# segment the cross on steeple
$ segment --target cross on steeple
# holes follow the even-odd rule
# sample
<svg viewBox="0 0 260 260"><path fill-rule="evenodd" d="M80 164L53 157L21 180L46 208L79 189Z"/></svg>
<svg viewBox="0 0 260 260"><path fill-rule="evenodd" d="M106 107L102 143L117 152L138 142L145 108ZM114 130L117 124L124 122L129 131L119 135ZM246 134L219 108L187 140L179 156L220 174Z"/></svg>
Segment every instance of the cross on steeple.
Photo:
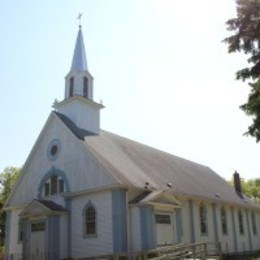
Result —
<svg viewBox="0 0 260 260"><path fill-rule="evenodd" d="M81 18L83 14L81 13L80 12L77 18L78 21L79 19L79 26L81 29Z"/></svg>

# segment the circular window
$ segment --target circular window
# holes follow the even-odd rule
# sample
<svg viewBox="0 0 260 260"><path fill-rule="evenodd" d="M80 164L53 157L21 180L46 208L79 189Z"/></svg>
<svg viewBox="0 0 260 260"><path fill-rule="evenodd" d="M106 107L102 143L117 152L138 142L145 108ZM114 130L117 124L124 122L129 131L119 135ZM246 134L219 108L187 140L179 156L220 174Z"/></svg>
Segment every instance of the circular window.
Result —
<svg viewBox="0 0 260 260"><path fill-rule="evenodd" d="M54 140L49 144L47 152L48 158L53 161L53 160L57 159L57 158L59 154L61 149L61 145L59 140L56 139Z"/></svg>
<svg viewBox="0 0 260 260"><path fill-rule="evenodd" d="M56 144L54 144L51 148L50 152L52 156L55 156L57 154L58 150L58 148Z"/></svg>

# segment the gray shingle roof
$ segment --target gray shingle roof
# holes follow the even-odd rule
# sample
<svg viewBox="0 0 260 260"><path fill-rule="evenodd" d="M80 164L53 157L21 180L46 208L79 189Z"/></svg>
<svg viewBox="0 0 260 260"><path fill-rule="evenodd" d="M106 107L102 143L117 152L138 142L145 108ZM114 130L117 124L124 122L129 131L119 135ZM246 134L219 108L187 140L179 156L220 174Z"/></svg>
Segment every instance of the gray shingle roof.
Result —
<svg viewBox="0 0 260 260"><path fill-rule="evenodd" d="M56 211L68 211L65 208L58 204L52 201L48 200L36 200L51 210Z"/></svg>
<svg viewBox="0 0 260 260"><path fill-rule="evenodd" d="M62 114L57 112L54 112L63 122L73 133L73 134L79 138L79 139L84 140L85 136L92 135L94 135L95 134L84 129L77 127L74 122L72 122L69 118Z"/></svg>
<svg viewBox="0 0 260 260"><path fill-rule="evenodd" d="M91 135L88 133L85 137L84 142L87 147L99 161L118 181L119 183L132 186L154 190L170 190L177 194L192 197L196 197L246 206L253 207L260 207L249 199L236 193L233 187L226 181L208 167L176 156L114 134L101 130L99 135ZM79 138L75 129L75 123L72 129L69 124L65 122L69 119L62 115L60 118L71 130ZM166 184L171 183L172 188Z"/></svg>

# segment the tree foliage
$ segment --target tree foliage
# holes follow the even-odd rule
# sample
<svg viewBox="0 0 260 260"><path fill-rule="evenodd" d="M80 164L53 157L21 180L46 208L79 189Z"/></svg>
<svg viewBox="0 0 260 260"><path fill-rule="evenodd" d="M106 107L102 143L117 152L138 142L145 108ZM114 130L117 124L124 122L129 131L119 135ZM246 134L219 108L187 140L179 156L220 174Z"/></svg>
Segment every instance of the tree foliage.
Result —
<svg viewBox="0 0 260 260"><path fill-rule="evenodd" d="M239 107L248 115L252 117L252 124L248 128L246 134L255 138L258 143L260 140L260 0L236 0L237 6L237 17L228 20L226 24L228 30L233 32L233 35L225 39L224 42L228 44L228 49L229 53L236 52L242 52L248 56L248 66L236 72L236 78L243 81L250 80L249 86L250 88L250 93L247 102Z"/></svg>
<svg viewBox="0 0 260 260"><path fill-rule="evenodd" d="M1 249L4 245L5 237L5 224L6 214L3 208L6 201L11 192L12 188L14 185L17 179L20 172L20 169L15 167L8 167L4 169L4 170L0 175L0 181L1 185L0 192L0 245Z"/></svg>
<svg viewBox="0 0 260 260"><path fill-rule="evenodd" d="M255 178L257 179L251 179L247 180L241 179L242 192L248 197L250 198L257 203L260 203L260 178ZM232 185L234 185L233 180L231 180L230 183Z"/></svg>
<svg viewBox="0 0 260 260"><path fill-rule="evenodd" d="M242 180L241 185L242 183L242 187L243 193L255 201L255 202L260 203L260 178L256 178L258 179L251 179L246 181Z"/></svg>

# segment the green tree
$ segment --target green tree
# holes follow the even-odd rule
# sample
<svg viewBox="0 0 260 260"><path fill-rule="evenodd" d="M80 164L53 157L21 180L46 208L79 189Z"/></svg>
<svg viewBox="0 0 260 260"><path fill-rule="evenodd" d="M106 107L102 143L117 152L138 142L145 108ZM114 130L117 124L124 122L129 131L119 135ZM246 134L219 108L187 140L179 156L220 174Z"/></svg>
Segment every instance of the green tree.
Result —
<svg viewBox="0 0 260 260"><path fill-rule="evenodd" d="M244 181L242 181L242 187L243 193L254 200L255 202L260 203L260 178L256 178L258 179L252 179Z"/></svg>
<svg viewBox="0 0 260 260"><path fill-rule="evenodd" d="M248 197L250 198L257 203L260 203L260 178L255 178L257 179L251 179L247 180L241 179L242 192ZM233 180L231 180L230 183L232 185L234 185Z"/></svg>
<svg viewBox="0 0 260 260"><path fill-rule="evenodd" d="M6 213L3 209L5 203L7 199L11 192L13 186L17 179L20 172L20 168L12 167L8 167L4 169L4 170L0 175L0 181L1 185L0 192L0 247L3 248L5 239L5 227Z"/></svg>
<svg viewBox="0 0 260 260"><path fill-rule="evenodd" d="M250 80L249 84L250 90L247 102L239 107L249 116L252 117L252 124L248 128L248 130L245 134L249 135L255 138L258 143L260 140L260 0L236 0L237 8L237 17L228 20L226 24L228 30L235 33L223 41L228 44L228 49L229 53L238 52L242 52L247 55L248 67L242 69L236 72L236 78L244 81L246 80Z"/></svg>

